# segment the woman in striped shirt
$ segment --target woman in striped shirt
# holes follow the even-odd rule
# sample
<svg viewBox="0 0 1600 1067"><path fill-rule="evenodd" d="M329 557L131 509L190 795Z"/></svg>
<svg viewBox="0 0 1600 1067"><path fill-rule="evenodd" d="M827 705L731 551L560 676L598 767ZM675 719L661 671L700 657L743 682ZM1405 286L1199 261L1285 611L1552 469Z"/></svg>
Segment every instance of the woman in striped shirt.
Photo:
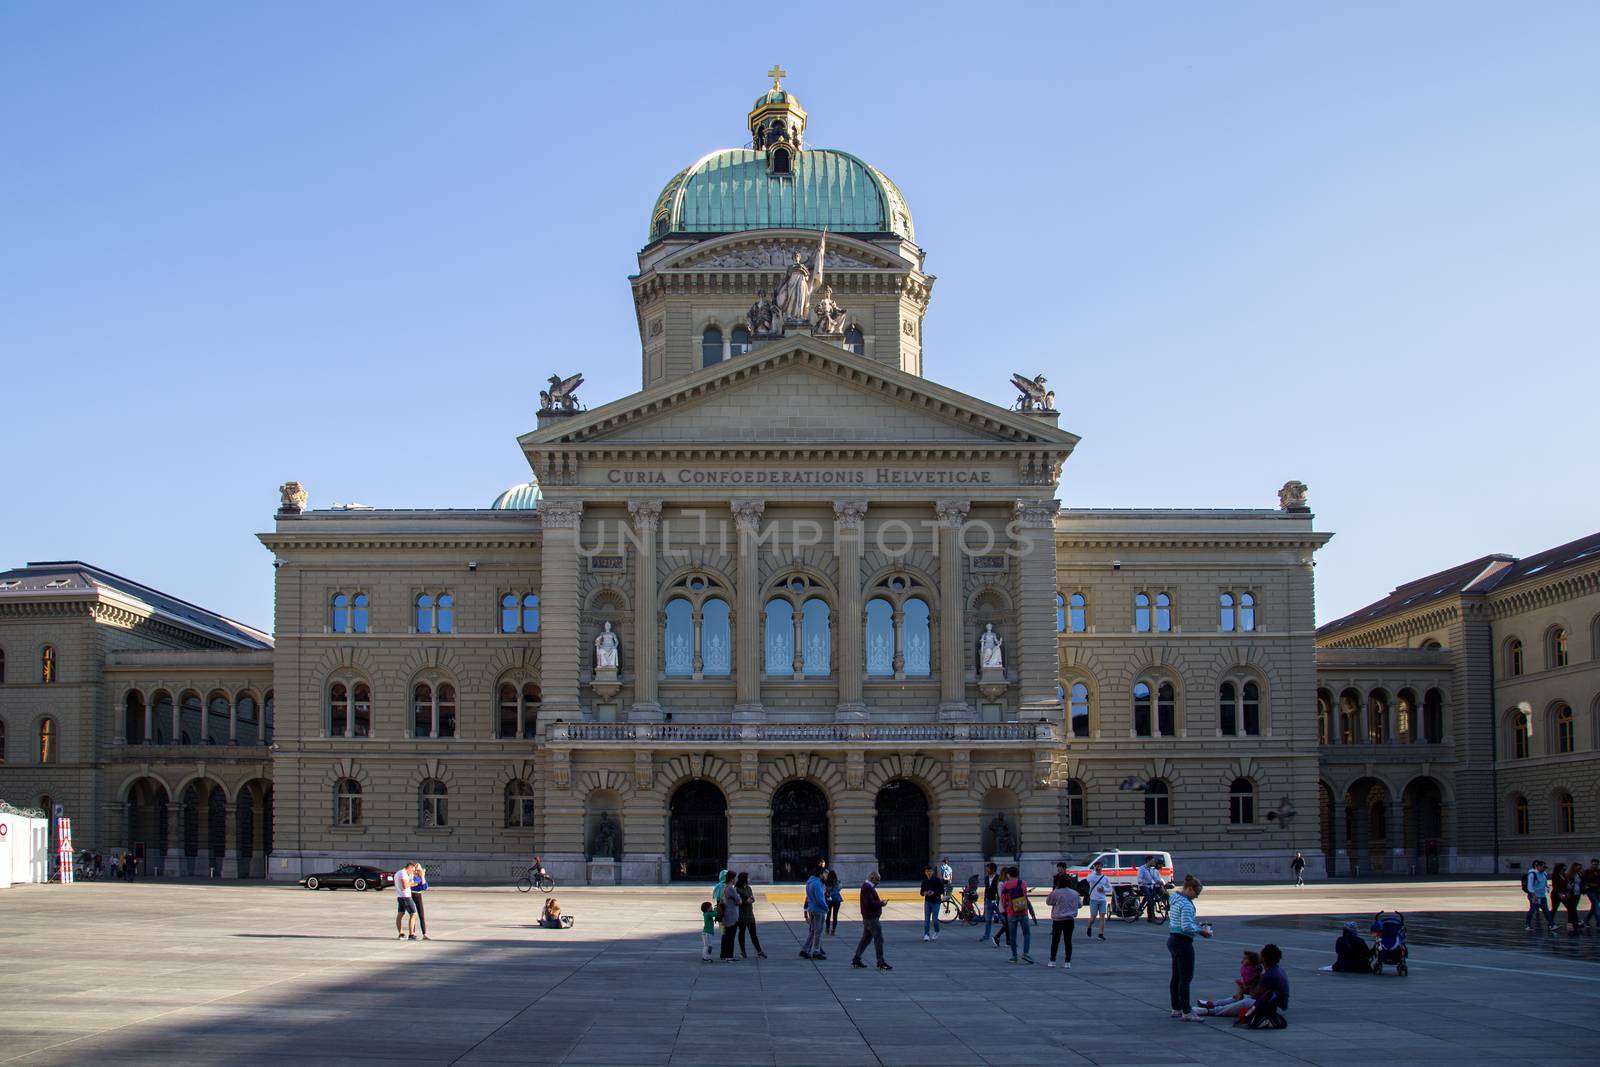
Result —
<svg viewBox="0 0 1600 1067"><path fill-rule="evenodd" d="M1203 890L1201 883L1193 874L1185 875L1182 887L1170 900L1168 950L1172 958L1171 995L1171 1018L1199 1022L1203 1018L1192 1010L1190 999L1190 988L1195 967L1194 936L1211 937L1210 930L1198 924L1194 901Z"/></svg>

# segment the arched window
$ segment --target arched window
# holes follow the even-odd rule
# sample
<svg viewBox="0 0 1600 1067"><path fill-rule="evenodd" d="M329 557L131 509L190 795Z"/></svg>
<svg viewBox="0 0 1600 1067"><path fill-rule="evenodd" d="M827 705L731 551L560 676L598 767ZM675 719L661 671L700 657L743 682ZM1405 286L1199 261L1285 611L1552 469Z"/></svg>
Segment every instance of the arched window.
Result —
<svg viewBox="0 0 1600 1067"><path fill-rule="evenodd" d="M1238 621L1238 631L1243 632L1253 632L1256 628L1256 601L1253 593L1244 592L1239 595Z"/></svg>
<svg viewBox="0 0 1600 1067"><path fill-rule="evenodd" d="M45 645L41 652L41 682L46 684L55 683L57 675L55 651L53 646Z"/></svg>
<svg viewBox="0 0 1600 1067"><path fill-rule="evenodd" d="M125 742L130 745L136 745L148 742L145 736L145 720L146 702L142 693L137 690L130 690L125 696L123 735Z"/></svg>
<svg viewBox="0 0 1600 1067"><path fill-rule="evenodd" d="M1519 638L1512 637L1505 644L1506 674L1511 677L1521 676L1524 672L1524 660L1523 645Z"/></svg>
<svg viewBox="0 0 1600 1067"><path fill-rule="evenodd" d="M1246 778L1238 778L1233 781L1230 788L1230 823L1234 825L1244 825L1253 824L1255 808L1255 787L1251 780Z"/></svg>
<svg viewBox="0 0 1600 1067"><path fill-rule="evenodd" d="M1056 631L1059 633L1066 631L1066 621L1065 598L1059 592L1056 596Z"/></svg>
<svg viewBox="0 0 1600 1067"><path fill-rule="evenodd" d="M453 595L449 593L441 593L438 598L435 618L436 632L443 634L453 633Z"/></svg>
<svg viewBox="0 0 1600 1067"><path fill-rule="evenodd" d="M371 736L371 704L369 687L363 682L336 681L329 688L329 701L328 733L330 737L364 738Z"/></svg>
<svg viewBox="0 0 1600 1067"><path fill-rule="evenodd" d="M1162 592L1156 593L1140 592L1135 595L1135 631L1140 632L1170 632L1172 628L1171 613L1172 598L1169 593Z"/></svg>
<svg viewBox="0 0 1600 1067"><path fill-rule="evenodd" d="M201 743L206 744L215 744L219 742L226 742L228 738L230 713L228 695L214 692L207 701L206 712L201 731Z"/></svg>
<svg viewBox="0 0 1600 1067"><path fill-rule="evenodd" d="M416 598L416 607L415 628L417 633L433 633L434 604L431 594L423 593Z"/></svg>
<svg viewBox="0 0 1600 1067"><path fill-rule="evenodd" d="M1075 738L1086 738L1090 736L1090 696L1088 686L1082 682L1074 682L1069 691L1069 715L1071 726L1071 735Z"/></svg>
<svg viewBox="0 0 1600 1067"><path fill-rule="evenodd" d="M1171 682L1161 681L1153 688L1148 682L1140 681L1133 687L1135 735L1141 737L1161 736L1168 737L1175 736L1175 690Z"/></svg>
<svg viewBox="0 0 1600 1067"><path fill-rule="evenodd" d="M1223 736L1233 736L1237 734L1238 717L1237 694L1237 688L1233 682L1225 682L1221 685L1219 694L1220 712L1220 731Z"/></svg>
<svg viewBox="0 0 1600 1067"><path fill-rule="evenodd" d="M1547 640L1547 668L1552 669L1561 668L1567 666L1569 662L1569 644L1567 632L1564 628L1556 627L1550 631Z"/></svg>
<svg viewBox="0 0 1600 1067"><path fill-rule="evenodd" d="M867 675L872 676L892 676L894 672L894 609L888 600L880 597L869 600L866 606L866 620L865 633Z"/></svg>
<svg viewBox="0 0 1600 1067"><path fill-rule="evenodd" d="M349 631L350 605L350 597L343 593L338 593L333 596L331 603L330 630L336 633L343 633Z"/></svg>
<svg viewBox="0 0 1600 1067"><path fill-rule="evenodd" d="M364 593L357 593L351 599L351 633L369 633L369 596Z"/></svg>
<svg viewBox="0 0 1600 1067"><path fill-rule="evenodd" d="M274 691L268 690L263 699L262 720L262 737L263 743L272 743L274 736L274 718L275 706ZM370 701L368 713L370 718Z"/></svg>
<svg viewBox="0 0 1600 1067"><path fill-rule="evenodd" d="M669 677L691 677L693 673L693 652L694 638L693 609L688 599L683 597L675 597L667 602L665 609L664 656L664 672Z"/></svg>
<svg viewBox="0 0 1600 1067"><path fill-rule="evenodd" d="M1419 646L1420 649L1430 651L1440 650L1442 647L1441 643L1435 639L1426 639Z"/></svg>
<svg viewBox="0 0 1600 1067"><path fill-rule="evenodd" d="M254 745L263 743L257 705L253 695L247 692L240 692L235 698L234 702L238 744L244 745Z"/></svg>
<svg viewBox="0 0 1600 1067"><path fill-rule="evenodd" d="M856 326L851 325L845 329L843 343L844 349L858 355L864 355L864 337L862 331Z"/></svg>
<svg viewBox="0 0 1600 1067"><path fill-rule="evenodd" d="M1422 726L1424 742L1434 744L1442 742L1444 738L1444 720L1443 697L1441 691L1436 688L1429 688L1423 697L1423 717Z"/></svg>
<svg viewBox="0 0 1600 1067"><path fill-rule="evenodd" d="M1243 734L1247 736L1258 736L1261 732L1261 714L1259 684L1254 681L1247 681L1242 685L1241 726Z"/></svg>
<svg viewBox="0 0 1600 1067"><path fill-rule="evenodd" d="M868 676L925 677L932 673L931 613L924 585L918 578L905 574L894 574L877 581L866 607L865 649ZM955 619L946 624L960 626L960 619ZM947 668L960 671L960 663Z"/></svg>
<svg viewBox="0 0 1600 1067"><path fill-rule="evenodd" d="M1563 703L1556 706L1554 713L1555 734L1558 754L1567 754L1575 751L1575 723L1572 710L1569 706Z"/></svg>
<svg viewBox="0 0 1600 1067"><path fill-rule="evenodd" d="M1518 835L1528 835L1531 831L1530 808L1526 797L1519 794L1513 800L1514 824L1514 833Z"/></svg>
<svg viewBox="0 0 1600 1067"><path fill-rule="evenodd" d="M534 825L534 810L535 792L533 786L525 780L517 779L507 783L505 790L505 827L510 828L520 828L531 829Z"/></svg>
<svg viewBox="0 0 1600 1067"><path fill-rule="evenodd" d="M1074 633L1084 633L1087 629L1087 599L1086 594L1079 592L1071 595L1068 599L1068 613L1067 624L1070 631Z"/></svg>
<svg viewBox="0 0 1600 1067"><path fill-rule="evenodd" d="M536 633L540 631L540 608L539 597L534 594L527 594L522 597L521 603L522 613L521 625L523 633Z"/></svg>
<svg viewBox="0 0 1600 1067"><path fill-rule="evenodd" d="M723 336L721 330L715 327L708 327L703 331L702 342L702 367L710 367L723 360Z"/></svg>
<svg viewBox="0 0 1600 1067"><path fill-rule="evenodd" d="M1220 630L1224 632L1231 632L1235 630L1237 625L1235 597L1229 592L1222 592L1219 597L1220 617Z"/></svg>
<svg viewBox="0 0 1600 1067"><path fill-rule="evenodd" d="M1515 710L1510 714L1509 723L1511 738L1510 748L1514 759L1527 759L1530 753L1531 717L1525 710Z"/></svg>
<svg viewBox="0 0 1600 1067"><path fill-rule="evenodd" d="M358 827L362 825L362 786L356 779L346 777L338 780L335 787L335 827Z"/></svg>
<svg viewBox="0 0 1600 1067"><path fill-rule="evenodd" d="M1352 744L1356 743L1357 726L1360 715L1360 695L1355 689L1346 689L1341 693L1339 701L1339 738L1341 744Z"/></svg>
<svg viewBox="0 0 1600 1067"><path fill-rule="evenodd" d="M740 326L733 329L730 336L730 356L738 356L746 353L751 349L750 332L744 327Z"/></svg>
<svg viewBox="0 0 1600 1067"><path fill-rule="evenodd" d="M1415 705L1416 707L1415 693L1409 689L1402 689L1396 694L1395 711L1395 740L1406 744L1415 740L1414 732L1417 725Z"/></svg>
<svg viewBox="0 0 1600 1067"><path fill-rule="evenodd" d="M508 593L501 596L500 601L500 633L514 633L519 631L519 621L518 598L515 594Z"/></svg>
<svg viewBox="0 0 1600 1067"><path fill-rule="evenodd" d="M456 694L452 684L440 682L437 686L419 682L414 688L413 703L414 714L412 737L450 738L456 736Z"/></svg>
<svg viewBox="0 0 1600 1067"><path fill-rule="evenodd" d="M370 600L366 593L349 594L341 592L333 596L331 602L330 631L338 633L365 633L369 632Z"/></svg>
<svg viewBox="0 0 1600 1067"><path fill-rule="evenodd" d="M831 673L831 610L827 602L819 597L810 597L802 604L801 623L803 647L802 667L805 677L828 677Z"/></svg>
<svg viewBox="0 0 1600 1067"><path fill-rule="evenodd" d="M1083 784L1076 779L1068 780L1066 791L1066 807L1065 820L1068 826L1075 827L1081 827L1085 825L1085 796Z"/></svg>
<svg viewBox="0 0 1600 1067"><path fill-rule="evenodd" d="M183 744L197 743L200 737L204 716L204 707L198 693L191 690L182 693L179 700L179 732L177 742Z"/></svg>
<svg viewBox="0 0 1600 1067"><path fill-rule="evenodd" d="M519 688L511 682L503 682L498 689L497 737L503 739L532 738L536 736L538 707L541 701L541 692L538 686L531 682L525 683Z"/></svg>
<svg viewBox="0 0 1600 1067"><path fill-rule="evenodd" d="M449 827L446 784L437 779L430 778L423 781L419 788L419 826L424 829Z"/></svg>
<svg viewBox="0 0 1600 1067"><path fill-rule="evenodd" d="M57 757L56 746L56 729L54 719L47 717L40 722L38 738L39 742L38 751L40 764L47 764L56 762Z"/></svg>
<svg viewBox="0 0 1600 1067"><path fill-rule="evenodd" d="M1563 792L1557 798L1557 831L1562 834L1572 834L1576 832L1575 804L1572 797L1569 793Z"/></svg>
<svg viewBox="0 0 1600 1067"><path fill-rule="evenodd" d="M719 598L710 598L703 602L701 611L700 640L702 672L705 677L727 677L731 675L731 610L727 601Z"/></svg>
<svg viewBox="0 0 1600 1067"><path fill-rule="evenodd" d="M771 676L790 676L794 671L794 607L786 598L775 598L768 601L765 616L766 620L764 645L765 673Z"/></svg>
<svg viewBox="0 0 1600 1067"><path fill-rule="evenodd" d="M1317 733L1319 745L1327 745L1331 743L1332 722L1332 697L1330 691L1320 688L1317 692Z"/></svg>
<svg viewBox="0 0 1600 1067"><path fill-rule="evenodd" d="M1389 704L1387 693L1380 689L1369 694L1368 703L1368 742L1374 744L1383 744L1388 740L1389 732L1388 720Z"/></svg>
<svg viewBox="0 0 1600 1067"><path fill-rule="evenodd" d="M1144 803L1144 824L1150 826L1164 826L1170 824L1170 789L1163 779L1154 779L1146 784Z"/></svg>

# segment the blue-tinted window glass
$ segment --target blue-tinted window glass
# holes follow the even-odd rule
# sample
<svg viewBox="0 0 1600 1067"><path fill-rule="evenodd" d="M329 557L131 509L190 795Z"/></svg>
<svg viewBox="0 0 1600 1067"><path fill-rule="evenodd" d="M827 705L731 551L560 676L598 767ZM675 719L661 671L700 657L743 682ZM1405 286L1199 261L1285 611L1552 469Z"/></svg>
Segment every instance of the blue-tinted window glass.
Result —
<svg viewBox="0 0 1600 1067"><path fill-rule="evenodd" d="M1168 594L1162 593L1156 596L1155 623L1155 630L1159 632L1168 632L1172 629L1170 607L1171 601Z"/></svg>
<svg viewBox="0 0 1600 1067"><path fill-rule="evenodd" d="M693 655L693 630L692 609L688 599L680 597L670 600L666 606L666 622L663 658L666 676L687 677L692 675Z"/></svg>
<svg viewBox="0 0 1600 1067"><path fill-rule="evenodd" d="M369 628L369 597L365 594L357 594L353 599L353 603L351 615L352 621L351 630L357 633L367 633Z"/></svg>
<svg viewBox="0 0 1600 1067"><path fill-rule="evenodd" d="M893 675L894 644L893 609L888 600L876 598L867 603L865 635L867 674L871 676Z"/></svg>
<svg viewBox="0 0 1600 1067"><path fill-rule="evenodd" d="M338 594L333 598L332 607L331 629L335 632L346 632L349 627L349 597L344 594Z"/></svg>
<svg viewBox="0 0 1600 1067"><path fill-rule="evenodd" d="M416 632L421 633L429 633L433 631L433 598L427 594L422 594L416 600Z"/></svg>
<svg viewBox="0 0 1600 1067"><path fill-rule="evenodd" d="M453 632L453 596L449 594L443 594L438 597L436 608L436 627L438 633L447 634Z"/></svg>
<svg viewBox="0 0 1600 1067"><path fill-rule="evenodd" d="M766 610L765 639L765 674L777 676L787 676L793 673L793 607L786 599L774 598L768 602Z"/></svg>
<svg viewBox="0 0 1600 1067"><path fill-rule="evenodd" d="M731 674L731 649L730 608L726 601L714 598L705 601L702 607L701 636L701 647L703 675L707 677L725 677Z"/></svg>
<svg viewBox="0 0 1600 1067"><path fill-rule="evenodd" d="M722 334L720 330L715 328L708 328L703 332L702 347L702 367L711 367L722 360Z"/></svg>
<svg viewBox="0 0 1600 1067"><path fill-rule="evenodd" d="M930 658L931 646L929 608L925 602L915 597L905 601L903 612L904 640L903 646L904 662L904 671L907 676L928 676L931 672Z"/></svg>
<svg viewBox="0 0 1600 1067"><path fill-rule="evenodd" d="M534 633L539 632L540 624L540 616L539 599L537 595L530 594L522 597L522 630L526 633Z"/></svg>
<svg viewBox="0 0 1600 1067"><path fill-rule="evenodd" d="M826 602L818 598L811 598L804 602L802 610L803 670L807 677L827 677L830 672L831 650L830 609Z"/></svg>
<svg viewBox="0 0 1600 1067"><path fill-rule="evenodd" d="M1228 593L1221 593L1219 600L1220 619L1218 624L1223 632L1229 632L1235 630L1234 598Z"/></svg>
<svg viewBox="0 0 1600 1067"><path fill-rule="evenodd" d="M1255 600L1252 593L1243 593L1239 599L1239 624L1238 629L1242 631L1255 631Z"/></svg>
<svg viewBox="0 0 1600 1067"><path fill-rule="evenodd" d="M1072 736L1078 738L1087 738L1089 734L1089 694L1086 684L1079 682L1071 686L1070 717Z"/></svg>
<svg viewBox="0 0 1600 1067"><path fill-rule="evenodd" d="M1065 597L1057 593L1056 600L1056 629L1058 633L1064 631L1066 627Z"/></svg>
<svg viewBox="0 0 1600 1067"><path fill-rule="evenodd" d="M1147 594L1140 593L1135 596L1135 629L1139 632L1149 632L1151 628L1151 616L1150 599Z"/></svg>
<svg viewBox="0 0 1600 1067"><path fill-rule="evenodd" d="M1069 623L1072 632L1079 633L1086 632L1086 597L1080 593L1076 593L1070 599Z"/></svg>
<svg viewBox="0 0 1600 1067"><path fill-rule="evenodd" d="M507 594L501 598L501 616L500 627L502 632L507 633L517 632L518 626L518 602L516 596L512 594Z"/></svg>

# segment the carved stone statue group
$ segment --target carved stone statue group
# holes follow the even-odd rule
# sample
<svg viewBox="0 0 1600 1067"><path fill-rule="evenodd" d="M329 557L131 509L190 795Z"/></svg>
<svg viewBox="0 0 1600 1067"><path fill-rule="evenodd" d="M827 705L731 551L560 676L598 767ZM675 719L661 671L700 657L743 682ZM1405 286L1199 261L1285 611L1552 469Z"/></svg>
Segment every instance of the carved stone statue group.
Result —
<svg viewBox="0 0 1600 1067"><path fill-rule="evenodd" d="M795 251L782 279L770 295L760 294L747 313L747 326L754 337L780 337L789 327L809 327L814 334L834 335L842 332L847 312L834 301L832 288L824 283L827 235L824 231L815 254L807 261L800 251Z"/></svg>

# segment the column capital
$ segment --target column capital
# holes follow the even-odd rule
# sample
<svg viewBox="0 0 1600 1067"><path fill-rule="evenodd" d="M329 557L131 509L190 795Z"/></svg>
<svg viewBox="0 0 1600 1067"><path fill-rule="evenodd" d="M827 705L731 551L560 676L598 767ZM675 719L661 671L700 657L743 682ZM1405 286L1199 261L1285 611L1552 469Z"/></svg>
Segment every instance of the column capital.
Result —
<svg viewBox="0 0 1600 1067"><path fill-rule="evenodd" d="M939 521L942 526L958 528L964 524L971 507L971 501L966 499L936 499L934 508Z"/></svg>
<svg viewBox="0 0 1600 1067"><path fill-rule="evenodd" d="M660 499L629 499L627 504L630 515L637 530L657 530L664 502Z"/></svg>
<svg viewBox="0 0 1600 1067"><path fill-rule="evenodd" d="M758 499L735 499L730 501L730 509L734 517L736 526L740 533L759 533L759 524L764 511L765 501Z"/></svg>
<svg viewBox="0 0 1600 1067"><path fill-rule="evenodd" d="M554 499L546 498L540 501L537 511L541 518L543 527L547 529L578 529L583 510L583 501L574 499Z"/></svg>
<svg viewBox="0 0 1600 1067"><path fill-rule="evenodd" d="M864 499L833 500L836 527L840 530L860 530L868 509L868 502Z"/></svg>
<svg viewBox="0 0 1600 1067"><path fill-rule="evenodd" d="M1060 507L1060 501L1053 499L1031 499L1019 498L1014 501L1014 517L1019 526L1026 528L1053 528L1054 518Z"/></svg>

